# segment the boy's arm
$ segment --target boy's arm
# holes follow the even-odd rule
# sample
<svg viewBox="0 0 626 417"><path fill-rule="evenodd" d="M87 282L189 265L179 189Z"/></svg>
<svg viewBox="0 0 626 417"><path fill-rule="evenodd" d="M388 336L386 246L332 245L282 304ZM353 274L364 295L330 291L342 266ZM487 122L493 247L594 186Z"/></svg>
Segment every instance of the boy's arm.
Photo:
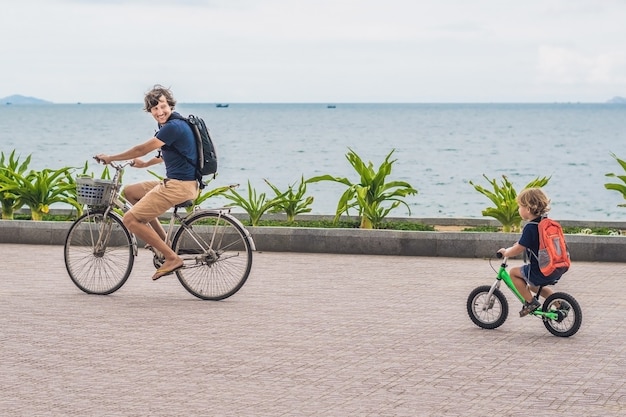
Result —
<svg viewBox="0 0 626 417"><path fill-rule="evenodd" d="M498 250L498 253L500 253L505 257L513 257L519 255L525 251L526 247L516 242L514 245L508 248L502 248Z"/></svg>

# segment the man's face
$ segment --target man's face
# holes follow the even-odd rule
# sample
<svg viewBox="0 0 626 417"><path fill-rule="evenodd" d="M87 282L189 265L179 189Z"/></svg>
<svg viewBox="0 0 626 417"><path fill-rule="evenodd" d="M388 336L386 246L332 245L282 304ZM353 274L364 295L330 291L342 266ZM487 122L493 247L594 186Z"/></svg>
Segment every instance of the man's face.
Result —
<svg viewBox="0 0 626 417"><path fill-rule="evenodd" d="M172 113L172 109L163 95L160 95L158 104L150 109L150 111L156 121L161 125L165 123L168 119Z"/></svg>

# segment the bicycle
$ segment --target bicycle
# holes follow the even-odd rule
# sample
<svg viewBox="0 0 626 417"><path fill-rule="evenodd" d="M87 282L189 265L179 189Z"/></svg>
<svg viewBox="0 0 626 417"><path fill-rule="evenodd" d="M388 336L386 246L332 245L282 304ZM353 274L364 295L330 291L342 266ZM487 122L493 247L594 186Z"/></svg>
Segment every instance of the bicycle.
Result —
<svg viewBox="0 0 626 417"><path fill-rule="evenodd" d="M64 259L68 274L77 287L88 294L108 295L120 289L130 276L138 251L137 238L124 226L121 215L133 207L121 194L122 176L125 167L133 162L108 164L116 170L112 180L101 180L83 176L77 178L77 201L87 206L85 213L72 223L66 237L64 247ZM201 209L196 207L189 214L181 215L177 210L193 206L193 201L189 200L173 208L166 231L166 242L184 260L184 267L175 271L178 280L188 292L203 300L221 300L231 296L241 289L251 272L252 260L252 251L256 250L252 236L239 220L232 216L228 208L214 209ZM154 253L153 264L158 269L164 262L162 255Z"/></svg>
<svg viewBox="0 0 626 417"><path fill-rule="evenodd" d="M469 295L467 302L467 311L474 324L485 329L494 329L499 327L506 321L508 314L508 302L500 287L503 281L523 305L525 300L516 288L507 270L507 264L508 258L503 258L499 270L495 269L489 260L491 267L497 274L495 282L491 286L485 285L475 288ZM528 314L542 319L544 325L551 334L561 337L569 337L574 335L580 328L582 321L582 311L580 305L574 297L564 292L556 292L546 298L542 306ZM533 296L538 300L542 289L547 285L555 285L556 281L538 287L538 292ZM502 258L502 253L496 253L497 258Z"/></svg>

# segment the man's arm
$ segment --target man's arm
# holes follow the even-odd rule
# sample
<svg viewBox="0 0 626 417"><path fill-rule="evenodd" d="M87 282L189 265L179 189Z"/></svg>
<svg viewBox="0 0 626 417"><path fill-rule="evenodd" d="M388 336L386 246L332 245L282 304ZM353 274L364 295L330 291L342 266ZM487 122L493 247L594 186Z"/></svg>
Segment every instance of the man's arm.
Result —
<svg viewBox="0 0 626 417"><path fill-rule="evenodd" d="M145 161L139 158L135 158L133 161L133 165L132 166L136 168L144 168L161 163L163 162L163 161L162 157L158 156L160 157L155 156L149 160Z"/></svg>
<svg viewBox="0 0 626 417"><path fill-rule="evenodd" d="M141 157L162 147L165 143L155 137L154 137L143 143L138 145L137 145L121 153L113 155L100 154L95 157L106 164L114 161L129 160ZM153 160L159 158L154 158L147 162L152 162ZM154 162L149 165L151 165L158 162Z"/></svg>

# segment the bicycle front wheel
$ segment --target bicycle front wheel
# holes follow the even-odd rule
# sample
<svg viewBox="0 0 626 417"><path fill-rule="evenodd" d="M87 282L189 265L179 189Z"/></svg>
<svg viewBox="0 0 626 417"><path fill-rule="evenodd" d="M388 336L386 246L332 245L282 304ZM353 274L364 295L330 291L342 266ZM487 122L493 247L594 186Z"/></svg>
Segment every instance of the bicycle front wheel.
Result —
<svg viewBox="0 0 626 417"><path fill-rule="evenodd" d="M88 212L75 221L69 230L65 241L64 254L66 268L70 277L76 286L86 293L104 295L113 293L125 283L129 276L134 263L134 246L130 233L117 215L110 213L105 217L102 212Z"/></svg>
<svg viewBox="0 0 626 417"><path fill-rule="evenodd" d="M237 220L226 214L219 212L208 211L199 213L184 221L175 235L172 245L173 250L184 259L185 267L175 272L184 288L196 297L206 300L221 300L233 295L244 285L251 271L252 259L252 246L244 228Z"/></svg>
<svg viewBox="0 0 626 417"><path fill-rule="evenodd" d="M466 303L467 311L472 321L478 326L485 329L494 329L500 327L506 321L508 314L508 303L506 298L502 292L498 289L494 289L492 296L488 297L491 287L486 285L475 288L469 295Z"/></svg>

